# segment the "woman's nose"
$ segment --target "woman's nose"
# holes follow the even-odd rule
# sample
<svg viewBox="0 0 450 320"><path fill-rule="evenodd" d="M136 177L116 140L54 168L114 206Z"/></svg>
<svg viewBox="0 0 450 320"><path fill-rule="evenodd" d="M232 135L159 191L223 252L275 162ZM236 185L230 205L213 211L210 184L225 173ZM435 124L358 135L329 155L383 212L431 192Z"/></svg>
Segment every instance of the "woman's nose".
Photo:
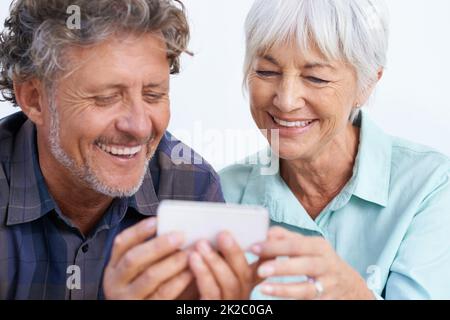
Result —
<svg viewBox="0 0 450 320"><path fill-rule="evenodd" d="M290 76L283 79L280 84L275 96L274 101L274 105L281 111L287 113L303 108L305 104L304 93L304 89L300 79L296 76Z"/></svg>

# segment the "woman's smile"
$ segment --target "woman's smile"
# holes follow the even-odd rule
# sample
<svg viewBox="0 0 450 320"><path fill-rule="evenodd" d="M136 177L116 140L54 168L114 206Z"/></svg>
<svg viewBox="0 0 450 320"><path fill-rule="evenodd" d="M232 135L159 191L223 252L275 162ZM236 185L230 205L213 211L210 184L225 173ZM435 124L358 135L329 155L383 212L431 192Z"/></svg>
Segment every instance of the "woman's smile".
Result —
<svg viewBox="0 0 450 320"><path fill-rule="evenodd" d="M301 135L307 133L320 121L317 119L295 118L289 117L275 116L268 113L269 118L271 122L270 128L273 129L279 130L279 135L282 137L288 137Z"/></svg>

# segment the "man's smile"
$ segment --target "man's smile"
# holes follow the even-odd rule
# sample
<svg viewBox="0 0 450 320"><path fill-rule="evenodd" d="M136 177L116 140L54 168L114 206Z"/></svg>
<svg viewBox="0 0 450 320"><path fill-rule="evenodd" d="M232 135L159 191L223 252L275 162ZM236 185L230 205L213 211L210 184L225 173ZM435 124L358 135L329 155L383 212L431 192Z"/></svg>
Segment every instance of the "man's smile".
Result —
<svg viewBox="0 0 450 320"><path fill-rule="evenodd" d="M99 143L97 141L96 145L98 148L109 155L119 159L123 159L127 160L135 158L142 151L143 147L142 145L139 145L132 147L114 145L110 145Z"/></svg>

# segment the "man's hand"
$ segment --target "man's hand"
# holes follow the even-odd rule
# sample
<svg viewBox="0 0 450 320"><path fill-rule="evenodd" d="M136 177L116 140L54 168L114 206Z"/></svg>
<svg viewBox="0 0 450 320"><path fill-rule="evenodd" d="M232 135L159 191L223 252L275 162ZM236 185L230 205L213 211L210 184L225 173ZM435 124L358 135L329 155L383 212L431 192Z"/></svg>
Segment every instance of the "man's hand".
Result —
<svg viewBox="0 0 450 320"><path fill-rule="evenodd" d="M106 299L154 299L161 300L178 298L181 294L185 295L188 287L193 281L193 275L188 267L188 252L179 250L183 243L183 235L179 233L170 234L149 240L156 232L156 218L151 218L141 222L119 234L115 239L110 261L105 271L103 286Z"/></svg>
<svg viewBox="0 0 450 320"><path fill-rule="evenodd" d="M256 274L256 270L260 263L258 262L250 266L246 259L245 254L229 233L224 232L218 235L217 241L218 247L218 251L213 250L207 241L200 241L196 246L196 252L191 253L189 262L191 269L194 274L201 300L240 300L249 299L251 291L258 281Z"/></svg>

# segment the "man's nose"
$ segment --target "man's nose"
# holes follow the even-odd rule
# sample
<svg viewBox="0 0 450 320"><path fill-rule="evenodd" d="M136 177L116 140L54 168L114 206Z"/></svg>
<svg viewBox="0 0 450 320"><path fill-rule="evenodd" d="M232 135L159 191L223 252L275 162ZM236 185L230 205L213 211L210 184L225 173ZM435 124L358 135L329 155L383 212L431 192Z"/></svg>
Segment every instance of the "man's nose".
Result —
<svg viewBox="0 0 450 320"><path fill-rule="evenodd" d="M279 85L276 95L274 99L274 104L281 112L287 113L303 108L305 105L305 89L300 77L294 75L290 75L283 78Z"/></svg>
<svg viewBox="0 0 450 320"><path fill-rule="evenodd" d="M142 101L134 101L128 105L124 114L117 122L116 125L118 130L129 135L133 137L138 141L142 141L149 138L152 134L153 127L150 114L145 105Z"/></svg>

